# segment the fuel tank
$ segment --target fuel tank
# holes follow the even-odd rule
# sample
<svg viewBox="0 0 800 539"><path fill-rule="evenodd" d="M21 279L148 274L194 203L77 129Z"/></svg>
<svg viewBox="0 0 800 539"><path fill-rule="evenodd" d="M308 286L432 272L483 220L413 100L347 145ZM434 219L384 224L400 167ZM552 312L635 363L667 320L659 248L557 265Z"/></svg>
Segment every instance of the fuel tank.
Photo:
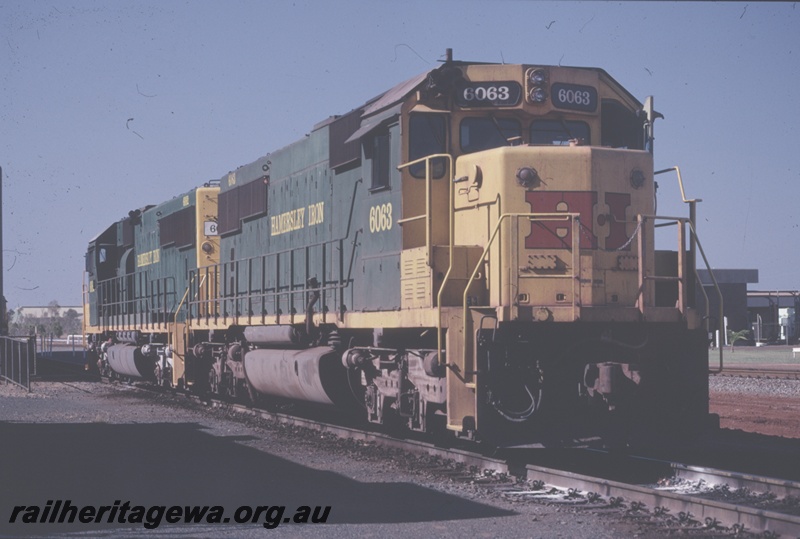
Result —
<svg viewBox="0 0 800 539"><path fill-rule="evenodd" d="M250 351L244 355L245 376L252 387L261 394L324 404L338 404L352 398L347 378L348 372L341 364L341 354L336 352L330 347L316 347L302 350L282 349L259 349Z"/></svg>
<svg viewBox="0 0 800 539"><path fill-rule="evenodd" d="M117 344L109 347L107 351L107 358L109 365L113 371L121 375L150 380L154 378L154 358L148 358L142 355L139 347L131 344Z"/></svg>
<svg viewBox="0 0 800 539"><path fill-rule="evenodd" d="M282 326L250 326L245 328L244 333L245 339L251 343L263 345L274 348L293 348L300 347L301 341L301 337L297 331L293 326L284 325Z"/></svg>

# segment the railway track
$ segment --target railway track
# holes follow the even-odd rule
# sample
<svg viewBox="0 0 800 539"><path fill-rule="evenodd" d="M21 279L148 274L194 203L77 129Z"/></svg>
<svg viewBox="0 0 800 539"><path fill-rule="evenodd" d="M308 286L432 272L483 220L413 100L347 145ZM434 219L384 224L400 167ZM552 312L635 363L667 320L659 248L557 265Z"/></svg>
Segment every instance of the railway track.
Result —
<svg viewBox="0 0 800 539"><path fill-rule="evenodd" d="M800 537L800 483L660 460L593 452L594 461L590 467L599 473L586 474L573 471L567 463L564 469L530 463L532 451L512 449L500 451L491 457L472 450L438 446L428 442L400 439L385 434L262 410L236 404L213 401L213 407L298 427L308 428L343 438L428 456L459 464L455 468L446 466L438 471L454 480L479 484L496 491L508 499L543 501L550 503L582 504L599 508L619 509L627 515L652 521L673 528L739 533L748 532L774 536ZM602 470L619 469L623 464L627 472L636 468L643 482L632 480L620 481L599 476Z"/></svg>
<svg viewBox="0 0 800 539"><path fill-rule="evenodd" d="M568 504L623 512L626 517L640 519L671 529L693 530L702 533L755 533L770 537L800 537L800 483L709 468L704 468L661 460L584 450L584 456L546 465L536 464L537 449L502 449L488 456L475 450L439 445L425 441L403 439L363 429L191 395L187 395L188 399L230 414L253 417L295 427L309 429L340 438L431 457L433 462L441 462L433 472L455 481L478 484L510 500ZM159 388L134 384L135 389L152 392L162 392ZM55 368L61 378L64 369ZM569 454L575 457L578 450Z"/></svg>
<svg viewBox="0 0 800 539"><path fill-rule="evenodd" d="M779 365L771 366L745 365L735 365L725 366L721 372L712 374L715 376L728 376L758 378L777 379L800 379L800 369L794 368L788 365L783 366Z"/></svg>
<svg viewBox="0 0 800 539"><path fill-rule="evenodd" d="M795 537L800 533L800 519L796 499L800 484L755 476L746 476L732 472L707 468L698 468L669 462L674 474L654 483L641 484L609 480L563 470L526 466L528 482L534 481L533 485L555 485L567 498L584 499L589 503L623 506L628 514L637 514L645 518L688 529L722 530L727 529L737 533L745 531ZM541 493L531 491L520 494L541 498ZM770 508L764 508L764 500L771 500ZM792 506L789 512L781 508ZM730 501L733 496L738 501Z"/></svg>

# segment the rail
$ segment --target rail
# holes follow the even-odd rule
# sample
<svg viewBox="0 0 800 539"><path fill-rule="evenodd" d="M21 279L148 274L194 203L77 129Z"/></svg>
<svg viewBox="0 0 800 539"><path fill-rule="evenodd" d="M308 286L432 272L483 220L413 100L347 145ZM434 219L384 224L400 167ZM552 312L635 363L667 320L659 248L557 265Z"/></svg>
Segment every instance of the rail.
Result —
<svg viewBox="0 0 800 539"><path fill-rule="evenodd" d="M35 337L28 337L22 338L16 337L0 336L0 379L31 391L31 376L36 373L36 360Z"/></svg>
<svg viewBox="0 0 800 539"><path fill-rule="evenodd" d="M800 379L800 369L796 369L793 365L789 364L785 365L761 365L728 363L724 370L719 372L713 372L714 375L772 379Z"/></svg>
<svg viewBox="0 0 800 539"><path fill-rule="evenodd" d="M710 487L727 485L730 490L743 489L756 493L771 493L771 498L797 499L799 484L790 481L703 467L688 466L673 462L633 456L622 457L615 452L608 455L613 467L601 460L602 476L590 474L593 467L582 473L570 470L568 464L555 467L533 463L525 449L499 450L491 458L477 451L394 436L332 422L265 410L227 402L215 402L214 406L223 410L334 435L340 438L369 442L381 447L434 457L445 462L444 466L431 468L432 474L440 471L448 477L471 482L485 482L485 487L521 501L545 497L552 504L564 503L574 507L576 501L586 507L596 503L598 508L618 507L628 515L636 514L649 517L660 517L668 524L670 514L704 521L709 532L727 536L723 527L731 528L734 536L739 532L771 532L796 537L800 531L800 517L781 510L767 509L711 499L697 489L683 493L674 492L647 479L646 484L635 484L636 470L654 470L658 477L683 479L687 481L703 482ZM451 473L459 467L448 463L459 463L476 472ZM209 401L196 396L189 396L193 401L207 405ZM704 530L698 526L684 528L689 533ZM629 480L608 479L609 469L613 477L628 476ZM579 460L579 468L587 469L586 460ZM664 531L676 531L672 525Z"/></svg>

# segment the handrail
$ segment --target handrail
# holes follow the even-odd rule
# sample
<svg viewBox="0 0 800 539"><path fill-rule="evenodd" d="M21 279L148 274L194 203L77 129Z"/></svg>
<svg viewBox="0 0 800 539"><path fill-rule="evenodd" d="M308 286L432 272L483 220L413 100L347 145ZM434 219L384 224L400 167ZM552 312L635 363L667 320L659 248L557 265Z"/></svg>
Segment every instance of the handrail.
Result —
<svg viewBox="0 0 800 539"><path fill-rule="evenodd" d="M706 307L710 306L710 301L707 292L705 291L705 287L701 286L700 289L704 297ZM707 333L710 329L708 322L708 317L706 317L705 324ZM696 268L695 268L694 273L697 280L699 283L700 278Z"/></svg>
<svg viewBox="0 0 800 539"><path fill-rule="evenodd" d="M87 285L87 278L88 274L84 270L82 280L82 309L83 315L81 325L81 329L85 340L87 333L87 327L91 323L90 319L89 304L89 293Z"/></svg>
<svg viewBox="0 0 800 539"><path fill-rule="evenodd" d="M401 219L396 222L401 225L405 223L425 219L426 223L426 239L427 261L428 266L432 266L431 223L431 161L438 158L446 158L453 177L449 182L449 206L448 210L449 228L449 256L448 267L437 292L437 357L441 365L453 366L443 360L442 323L442 297L449 280L454 265L455 233L455 182L452 156L448 154L433 154L398 166L399 170L424 162L426 166L426 213ZM499 232L502 221L508 218L515 218L526 217L530 219L571 219L574 224L581 215L574 213L540 214L528 213L511 213L500 215L491 237L465 286L463 298L463 333L465 340L467 333L467 304L468 292L477 275L479 269ZM579 236L573 229L573 270L577 267L575 262L576 256L579 265L580 255L575 253L579 244ZM575 285L573 281L573 311L575 306ZM498 199L498 209L501 203Z"/></svg>
<svg viewBox="0 0 800 539"><path fill-rule="evenodd" d="M187 285L187 289L178 305L173 314L173 324L177 326L178 314L187 298L191 289L193 281L194 281L195 275L192 275ZM173 343L171 342L172 338L172 332L168 330L167 333L167 344L171 347ZM199 290L205 280L205 274L202 279L198 286L198 293L199 295ZM188 316L185 324L187 334L188 336L188 324L190 320ZM169 327L169 323L170 322L166 321L167 327Z"/></svg>
<svg viewBox="0 0 800 539"><path fill-rule="evenodd" d="M695 240L713 283L719 299L719 311L718 316L719 332L719 338L723 340L724 336L723 297L720 288L713 271L711 268L695 230L694 224L690 221L689 223L690 229ZM715 374L722 372L723 368L723 348L725 347L718 343L719 355L719 369L711 372ZM701 287L705 295L705 291L701 282ZM700 281L698 274L698 281Z"/></svg>
<svg viewBox="0 0 800 539"><path fill-rule="evenodd" d="M225 262L194 269L189 271L193 276L202 273L210 278L212 283L219 278L219 269L224 268L221 273L223 282L222 289L211 292L207 298L189 298L189 305L197 308L197 312L189 311L189 318L205 319L222 317L225 322L229 316L235 318L242 315L235 310L240 303L260 300L263 306L267 300L276 301L276 314L279 318L283 314L279 311L281 298L289 298L289 304L297 296L306 294L310 289L303 284L297 283L282 284L276 279L275 286L265 288L267 270L274 276L280 275L272 269L266 270L268 261L277 263L281 256L288 256L289 260L298 252L319 249L325 254L335 247L338 252L344 253L344 239L331 240L271 253L267 253L230 262ZM352 280L352 269L354 261L357 240L360 231L356 229L348 262L344 260L345 254L340 255L340 273L338 281L325 279L324 284L316 289L324 296L325 292L337 291L341 292L349 286ZM234 285L227 291L228 278L238 275L243 271L245 281L250 282L255 271L252 262L260 262L259 266L262 277L262 288L240 293L238 285ZM234 308L233 313L229 315L226 308L229 300ZM206 305L205 314L200 313L200 307ZM321 275L327 275L324 266L321 271ZM227 266L234 266L228 273ZM290 312L288 316L293 317L296 313ZM267 311L262 311L261 316L265 316ZM248 317L254 316L250 311Z"/></svg>
<svg viewBox="0 0 800 539"><path fill-rule="evenodd" d="M432 264L432 229L431 216L432 212L431 197L432 180L431 175L431 170L432 160L437 159L447 159L448 163L448 168L453 174L453 159L451 155L442 153L443 154L433 154L399 165L397 169L402 170L419 163L425 163L425 178L426 198L425 202L426 206L424 214L400 219L396 222L400 225L413 221L424 219L426 223L425 230L427 257L427 264L430 268ZM450 181L451 193L450 204L451 208L449 213L452 213L452 209L454 202L452 191L452 181ZM450 229L452 246L452 235L453 231L451 225Z"/></svg>
<svg viewBox="0 0 800 539"><path fill-rule="evenodd" d="M217 288L204 298L189 298L189 319L195 318L191 307L197 307L197 320L205 317L207 321L213 315L215 320L221 316L225 324L227 321L227 300L235 308L231 317L241 316L235 309L241 301L251 301L259 298L262 303L262 320L266 313L263 309L264 302L271 299L276 302L277 316L281 317L280 306L281 298L287 297L291 307L294 296L306 294L308 290L306 286L295 287L295 283L281 286L278 279L274 288L265 288L263 284L266 275L267 261L278 261L283 257L288 257L291 261L296 253L303 251L321 250L323 262L322 272L324 285L317 289L322 295L323 307L326 300L325 292L339 291L339 318L343 317L344 291L351 283L353 266L360 229L355 230L355 235L350 242L351 248L349 266L345 266L344 253L345 240L350 239L357 191L364 179L360 178L354 182L346 230L342 236L313 243L258 254L231 261L224 261L206 265L190 270L191 275L204 273L204 278L210 274L213 282L208 285ZM247 271L248 283L253 271L253 263L259 264L262 277L262 288L255 291L248 289L247 294L238 292L238 277L241 266ZM327 280L326 261L327 253L335 250L340 253L338 282ZM236 276L237 284L231 292L227 292L227 281L229 265L231 269L231 274ZM205 314L200 314L201 306L206 306ZM273 275L276 279L281 276L276 271ZM219 281L221 276L223 283L220 287ZM252 317L252 313L247 314Z"/></svg>
<svg viewBox="0 0 800 539"><path fill-rule="evenodd" d="M639 215L640 219L654 221L658 219L661 220L672 221L681 225L680 231L684 225L688 223L691 237L699 250L713 283L719 302L718 322L720 334L720 338L724 337L724 299L713 271L702 247L693 222L685 217L659 216L650 215ZM723 346L718 346L719 350L719 370L709 372L716 374L722 371L723 367ZM644 286L642 282L638 295L640 303L640 308L644 308ZM703 294L707 309L710 309L710 303L708 295L701 283L700 288ZM694 265L694 269L693 273L698 282L701 282L697 269L696 261L693 257ZM665 280L658 276L645 276L643 280ZM681 258L682 250L685 248L681 245L678 253ZM679 266L683 265L679 258ZM708 324L706 321L706 330L708 330Z"/></svg>
<svg viewBox="0 0 800 539"><path fill-rule="evenodd" d="M711 277L720 300L719 322L720 340L724 339L723 298L717 282L709 263L700 245L696 230L696 204L703 200L698 198L692 199L687 199L685 193L684 186L679 166L675 166L665 169L655 171L654 175L665 173L673 170L676 172L680 191L683 202L689 204L690 215L689 222L691 232L690 241L690 250L692 257L692 262L695 268L694 274L698 282L706 300L706 305L709 306L708 297L697 273L696 254L695 246L699 247L705 263ZM719 362L719 370L710 372L715 373L721 372L723 368L723 346L718 346L720 355Z"/></svg>
<svg viewBox="0 0 800 539"><path fill-rule="evenodd" d="M654 172L654 175L662 174L668 172L675 170L676 172L682 199L683 203L690 203L701 202L703 199L687 199L685 195L684 185L683 182L679 167L676 166L665 169L660 170Z"/></svg>
<svg viewBox="0 0 800 539"><path fill-rule="evenodd" d="M145 271L113 277L96 282L95 291L98 295L97 306L98 327L104 330L119 329L121 325L138 323L148 327L153 327L160 324L166 324L172 308L169 304L175 301L176 295L174 277L170 276L149 280ZM157 320L158 316L164 316L164 321ZM157 311L148 311L153 306Z"/></svg>
<svg viewBox="0 0 800 539"><path fill-rule="evenodd" d="M573 275L564 276L564 278L572 278L573 282L573 313L576 299L574 279L581 274L578 266L580 263L580 239L579 234L575 233L575 224L580 218L580 213L560 212L558 213L511 213L501 214L498 219L493 231L473 271L464 288L462 308L463 323L463 335L466 343L468 327L467 328L468 310L468 296L469 290L474 282L482 263L490 250L495 239L498 235L502 224L504 220L514 218L514 219L525 218L532 220L565 220L570 219L573 223L572 237L573 265Z"/></svg>
<svg viewBox="0 0 800 539"><path fill-rule="evenodd" d="M448 243L449 251L448 268L437 293L437 360L440 365L444 365L442 335L442 296L454 266L454 237L455 207L453 157L449 154L433 154L398 166L398 170L402 170L415 164L425 162L426 202L426 214L402 219L396 222L401 225L407 222L415 221L424 218L426 222L426 238L427 264L430 268L432 264L432 251L431 196L431 165L433 159L444 158L448 159L448 169L453 177L449 182L449 203L448 207L449 231L449 238Z"/></svg>
<svg viewBox="0 0 800 539"><path fill-rule="evenodd" d="M676 166L654 172L654 176L660 174L666 173L674 170L676 172L681 196L683 202L689 204L689 220L694 227L697 222L697 214L696 216L697 203L703 200L698 198L690 199L686 198L681 172L679 166ZM689 242L689 251L691 255L692 263L696 269L696 245L695 247L696 234L690 235ZM697 281L687 281L688 287L691 297L693 297Z"/></svg>

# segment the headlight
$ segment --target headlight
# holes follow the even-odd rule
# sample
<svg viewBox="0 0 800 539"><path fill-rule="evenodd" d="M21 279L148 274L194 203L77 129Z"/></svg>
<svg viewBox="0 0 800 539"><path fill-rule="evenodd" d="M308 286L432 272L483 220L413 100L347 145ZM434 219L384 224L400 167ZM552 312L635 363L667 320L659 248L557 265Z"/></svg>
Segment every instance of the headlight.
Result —
<svg viewBox="0 0 800 539"><path fill-rule="evenodd" d="M547 97L547 92L543 88L539 87L533 87L529 92L528 96L530 101L536 103L542 103L546 101Z"/></svg>
<svg viewBox="0 0 800 539"><path fill-rule="evenodd" d="M529 103L538 104L544 103L549 99L548 84L548 71L544 68L540 68L530 67L525 73L525 92L526 99Z"/></svg>
<svg viewBox="0 0 800 539"><path fill-rule="evenodd" d="M527 189L531 189L537 187L541 184L541 180L536 170L531 167L520 167L516 173L516 178L519 185Z"/></svg>
<svg viewBox="0 0 800 539"><path fill-rule="evenodd" d="M638 169L634 169L630 175L630 185L636 189L642 188L645 183L646 179L644 173Z"/></svg>
<svg viewBox="0 0 800 539"><path fill-rule="evenodd" d="M540 69L535 69L529 73L529 81L532 86L539 86L543 85L546 81L546 74L544 70Z"/></svg>

